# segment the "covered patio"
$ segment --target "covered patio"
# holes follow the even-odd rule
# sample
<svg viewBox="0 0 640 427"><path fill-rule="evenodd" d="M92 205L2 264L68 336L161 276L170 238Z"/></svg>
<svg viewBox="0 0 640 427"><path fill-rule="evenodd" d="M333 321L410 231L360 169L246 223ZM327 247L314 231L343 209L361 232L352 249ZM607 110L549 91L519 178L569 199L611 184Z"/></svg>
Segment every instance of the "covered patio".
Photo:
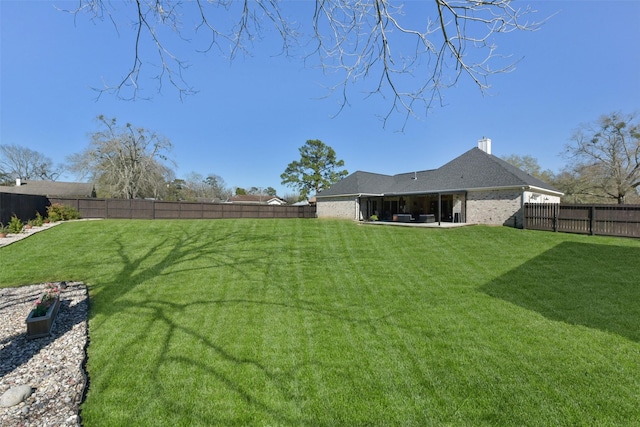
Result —
<svg viewBox="0 0 640 427"><path fill-rule="evenodd" d="M467 223L439 222L441 223L435 222L428 223L424 222L404 222L382 221L361 221L358 223L362 225L381 226L392 226L405 227L428 228L455 228L474 225L476 224Z"/></svg>
<svg viewBox="0 0 640 427"><path fill-rule="evenodd" d="M387 195L372 197L362 197L360 201L360 207L363 219L368 219L375 215L382 222L407 223L465 223L465 203L466 195L463 191L455 193L431 193L419 194Z"/></svg>

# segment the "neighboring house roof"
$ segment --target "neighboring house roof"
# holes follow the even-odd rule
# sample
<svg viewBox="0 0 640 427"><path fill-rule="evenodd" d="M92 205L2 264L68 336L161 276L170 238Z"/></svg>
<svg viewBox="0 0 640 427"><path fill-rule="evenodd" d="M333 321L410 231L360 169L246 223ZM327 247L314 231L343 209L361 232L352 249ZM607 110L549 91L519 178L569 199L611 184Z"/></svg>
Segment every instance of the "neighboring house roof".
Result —
<svg viewBox="0 0 640 427"><path fill-rule="evenodd" d="M317 197L323 197L356 195L389 195L412 194L463 191L477 189L493 189L515 187L524 187L538 189L560 194L562 193L550 185L532 176L501 159L485 152L478 148L474 148L437 169L399 174L391 176L360 171L353 173L326 190L319 193Z"/></svg>
<svg viewBox="0 0 640 427"><path fill-rule="evenodd" d="M291 206L305 206L312 205L312 206L316 204L316 198L317 197L313 196L307 200L298 201Z"/></svg>
<svg viewBox="0 0 640 427"><path fill-rule="evenodd" d="M237 195L229 198L229 202L239 204L258 204L279 205L283 205L287 202L277 196L259 195Z"/></svg>
<svg viewBox="0 0 640 427"><path fill-rule="evenodd" d="M22 194L39 195L53 197L96 197L94 184L90 183L64 182L50 181L22 180L20 185L10 186L0 186L0 192Z"/></svg>

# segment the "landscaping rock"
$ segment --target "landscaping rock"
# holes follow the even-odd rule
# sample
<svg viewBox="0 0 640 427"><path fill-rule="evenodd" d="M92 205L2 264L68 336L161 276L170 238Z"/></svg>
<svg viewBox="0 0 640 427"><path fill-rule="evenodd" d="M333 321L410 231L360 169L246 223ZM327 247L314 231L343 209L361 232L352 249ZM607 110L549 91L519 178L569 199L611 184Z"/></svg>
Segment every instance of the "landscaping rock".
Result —
<svg viewBox="0 0 640 427"><path fill-rule="evenodd" d="M8 245L15 242L19 241L32 235L38 232L46 230L52 227L63 223L61 222L57 222L53 223L47 223L42 226L24 230L20 233L16 233L8 234L6 237L0 238L0 247Z"/></svg>
<svg viewBox="0 0 640 427"><path fill-rule="evenodd" d="M86 355L88 298L86 285L79 282L67 282L67 288L61 292L61 306L49 336L31 340L27 340L25 320L37 298L42 294L45 284L0 289L0 373L0 394L27 383L31 394L13 406L6 407L0 406L0 426L49 427L77 427L81 425L79 409L83 399L87 381L84 365Z"/></svg>
<svg viewBox="0 0 640 427"><path fill-rule="evenodd" d="M14 406L24 401L28 397L32 394L33 388L29 385L20 385L11 388L4 393L0 398L0 407L9 407Z"/></svg>

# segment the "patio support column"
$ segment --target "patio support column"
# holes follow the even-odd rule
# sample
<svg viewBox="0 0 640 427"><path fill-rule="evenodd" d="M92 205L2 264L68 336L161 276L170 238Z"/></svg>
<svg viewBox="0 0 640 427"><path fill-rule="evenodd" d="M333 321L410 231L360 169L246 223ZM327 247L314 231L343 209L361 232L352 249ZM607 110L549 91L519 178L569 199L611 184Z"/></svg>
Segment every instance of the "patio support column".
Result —
<svg viewBox="0 0 640 427"><path fill-rule="evenodd" d="M438 193L438 224L440 227L441 223L441 193Z"/></svg>

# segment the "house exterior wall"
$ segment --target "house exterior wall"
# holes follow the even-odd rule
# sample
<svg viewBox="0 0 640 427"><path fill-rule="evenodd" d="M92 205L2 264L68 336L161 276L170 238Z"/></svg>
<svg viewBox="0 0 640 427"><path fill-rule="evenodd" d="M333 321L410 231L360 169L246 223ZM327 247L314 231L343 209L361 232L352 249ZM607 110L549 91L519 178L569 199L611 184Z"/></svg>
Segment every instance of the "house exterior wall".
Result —
<svg viewBox="0 0 640 427"><path fill-rule="evenodd" d="M466 210L466 222L478 224L499 225L505 225L515 227L521 227L523 222L522 213L522 191L515 189L508 190L494 190L472 191L467 191Z"/></svg>
<svg viewBox="0 0 640 427"><path fill-rule="evenodd" d="M334 218L356 220L362 219L361 216L359 202L357 197L353 196L349 197L318 198L316 206L317 218Z"/></svg>
<svg viewBox="0 0 640 427"><path fill-rule="evenodd" d="M466 222L466 211L465 207L466 203L466 196L463 192L459 194L453 194L453 204L452 209L453 217L458 219L459 222Z"/></svg>
<svg viewBox="0 0 640 427"><path fill-rule="evenodd" d="M514 189L470 191L466 193L457 193L452 196L452 214L459 221L473 224L502 225L520 228L523 224L523 203L560 203L560 197L539 192L529 191L522 191L519 187ZM363 220L367 214L366 209L366 198L360 203L360 198L355 196L321 198L317 199L317 218L334 218L356 220Z"/></svg>
<svg viewBox="0 0 640 427"><path fill-rule="evenodd" d="M560 204L560 196L555 195L551 195L540 192L528 191L524 191L524 203L551 203Z"/></svg>

